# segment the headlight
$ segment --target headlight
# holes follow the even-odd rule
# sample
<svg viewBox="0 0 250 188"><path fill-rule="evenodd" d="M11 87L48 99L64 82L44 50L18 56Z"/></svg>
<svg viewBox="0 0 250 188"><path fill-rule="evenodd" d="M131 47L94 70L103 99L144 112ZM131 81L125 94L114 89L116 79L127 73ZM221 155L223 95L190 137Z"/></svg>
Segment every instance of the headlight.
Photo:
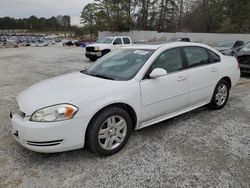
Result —
<svg viewBox="0 0 250 188"><path fill-rule="evenodd" d="M59 104L61 105L56 105L43 108L34 112L30 119L30 121L41 122L53 122L65 120L72 119L77 112L78 110L78 108L72 105L68 104Z"/></svg>
<svg viewBox="0 0 250 188"><path fill-rule="evenodd" d="M100 51L100 47L95 47L95 49L94 47L95 51Z"/></svg>

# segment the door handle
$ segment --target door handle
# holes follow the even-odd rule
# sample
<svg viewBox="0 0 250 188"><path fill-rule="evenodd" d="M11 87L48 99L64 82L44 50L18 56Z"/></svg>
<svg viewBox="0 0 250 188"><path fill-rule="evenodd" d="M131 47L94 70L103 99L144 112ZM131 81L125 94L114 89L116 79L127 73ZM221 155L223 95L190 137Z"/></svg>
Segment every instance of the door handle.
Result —
<svg viewBox="0 0 250 188"><path fill-rule="evenodd" d="M211 71L212 72L216 72L219 71L215 68L212 68Z"/></svg>
<svg viewBox="0 0 250 188"><path fill-rule="evenodd" d="M178 81L184 81L188 78L184 76L183 76L179 76L177 80Z"/></svg>

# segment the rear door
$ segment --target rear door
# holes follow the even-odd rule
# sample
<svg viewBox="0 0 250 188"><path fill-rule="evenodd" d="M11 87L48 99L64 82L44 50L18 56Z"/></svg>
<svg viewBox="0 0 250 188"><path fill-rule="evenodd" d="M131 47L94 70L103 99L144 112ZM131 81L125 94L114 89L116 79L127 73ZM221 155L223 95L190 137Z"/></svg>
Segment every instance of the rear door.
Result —
<svg viewBox="0 0 250 188"><path fill-rule="evenodd" d="M202 47L190 46L192 47L183 47L182 49L186 59L187 72L189 80L188 106L200 105L201 104L208 103L211 99L216 83L217 84L219 76L219 68L218 64L220 60L219 56L216 63L215 60L214 62L212 55L216 56L217 55L213 52L208 50Z"/></svg>

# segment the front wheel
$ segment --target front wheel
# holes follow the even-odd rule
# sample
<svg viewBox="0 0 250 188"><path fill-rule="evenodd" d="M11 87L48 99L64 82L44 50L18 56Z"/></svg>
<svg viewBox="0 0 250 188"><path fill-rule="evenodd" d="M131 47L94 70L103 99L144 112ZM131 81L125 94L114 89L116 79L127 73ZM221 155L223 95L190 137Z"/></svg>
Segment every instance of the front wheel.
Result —
<svg viewBox="0 0 250 188"><path fill-rule="evenodd" d="M228 100L230 90L228 82L226 80L223 80L219 81L215 88L215 90L213 96L209 105L211 108L216 109L222 109L226 104Z"/></svg>
<svg viewBox="0 0 250 188"><path fill-rule="evenodd" d="M91 151L100 155L102 155L106 156L114 154L123 148L127 141L131 133L132 128L132 124L131 119L127 112L124 110L120 108L116 107L111 107L99 113L94 117L89 126L87 132L87 143L88 147Z"/></svg>

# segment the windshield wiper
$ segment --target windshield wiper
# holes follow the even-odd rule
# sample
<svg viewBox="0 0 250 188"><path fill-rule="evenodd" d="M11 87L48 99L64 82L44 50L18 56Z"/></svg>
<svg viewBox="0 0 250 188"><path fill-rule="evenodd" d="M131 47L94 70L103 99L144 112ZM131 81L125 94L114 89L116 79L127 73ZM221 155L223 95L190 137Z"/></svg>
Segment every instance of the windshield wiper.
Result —
<svg viewBox="0 0 250 188"><path fill-rule="evenodd" d="M96 77L110 80L115 80L113 78L106 76L98 74L93 74L89 73L86 69L79 72L81 72L81 73L92 76Z"/></svg>
<svg viewBox="0 0 250 188"><path fill-rule="evenodd" d="M113 78L102 75L98 74L88 74L88 75L96 77L110 80L115 80Z"/></svg>

